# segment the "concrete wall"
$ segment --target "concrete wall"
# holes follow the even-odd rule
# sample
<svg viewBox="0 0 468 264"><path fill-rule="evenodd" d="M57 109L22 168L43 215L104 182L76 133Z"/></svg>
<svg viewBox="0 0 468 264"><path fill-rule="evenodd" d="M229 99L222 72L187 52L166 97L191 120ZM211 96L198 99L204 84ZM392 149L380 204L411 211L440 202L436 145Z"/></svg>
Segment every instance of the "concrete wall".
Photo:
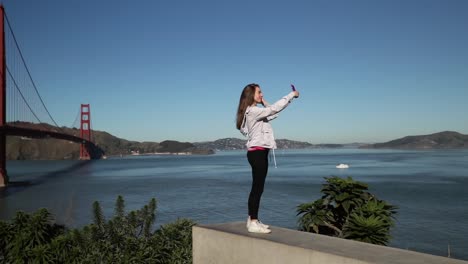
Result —
<svg viewBox="0 0 468 264"><path fill-rule="evenodd" d="M389 247L380 246L359 242L275 227L271 227L272 234L258 234L248 233L245 226L245 222L230 223L210 225L199 225L193 227L193 264L200 264L259 264L263 263L274 264L290 264L294 263L315 264L330 264L334 263L347 264L381 263L388 264L400 263L429 264L468 264L468 261L458 260Z"/></svg>

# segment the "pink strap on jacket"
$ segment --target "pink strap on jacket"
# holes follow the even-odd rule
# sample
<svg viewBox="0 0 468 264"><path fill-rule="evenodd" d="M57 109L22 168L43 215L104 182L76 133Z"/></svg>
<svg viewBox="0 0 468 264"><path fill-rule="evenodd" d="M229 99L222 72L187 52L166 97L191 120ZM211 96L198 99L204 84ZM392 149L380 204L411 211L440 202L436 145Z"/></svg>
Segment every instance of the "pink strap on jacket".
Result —
<svg viewBox="0 0 468 264"><path fill-rule="evenodd" d="M248 151L265 150L267 149L262 147L257 146L253 146L253 147L248 148Z"/></svg>

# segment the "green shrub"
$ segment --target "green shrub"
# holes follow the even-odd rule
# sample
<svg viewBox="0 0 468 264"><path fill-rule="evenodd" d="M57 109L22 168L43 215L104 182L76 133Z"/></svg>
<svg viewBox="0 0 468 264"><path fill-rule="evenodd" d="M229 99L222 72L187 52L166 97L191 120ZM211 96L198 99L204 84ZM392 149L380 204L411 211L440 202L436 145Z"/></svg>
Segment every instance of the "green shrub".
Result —
<svg viewBox="0 0 468 264"><path fill-rule="evenodd" d="M394 225L394 217L397 207L391 205L368 192L368 186L363 183L355 181L350 177L344 179L336 177L325 178L327 183L323 185L321 191L324 195L319 199L309 203L300 204L297 208L297 215L300 216L299 221L299 230L365 242L382 245L387 245L390 239L390 230Z"/></svg>
<svg viewBox="0 0 468 264"><path fill-rule="evenodd" d="M41 209L31 215L19 211L11 222L0 221L0 263L137 263L192 263L192 239L191 232L194 222L187 219L180 219L172 223L164 225L159 229L154 231L152 229L156 219L156 212L157 204L154 198L141 209L125 214L124 199L118 195L113 217L107 221L102 212L102 208L98 202L93 202L93 222L83 228L67 230L62 226L55 224L51 215L46 209Z"/></svg>

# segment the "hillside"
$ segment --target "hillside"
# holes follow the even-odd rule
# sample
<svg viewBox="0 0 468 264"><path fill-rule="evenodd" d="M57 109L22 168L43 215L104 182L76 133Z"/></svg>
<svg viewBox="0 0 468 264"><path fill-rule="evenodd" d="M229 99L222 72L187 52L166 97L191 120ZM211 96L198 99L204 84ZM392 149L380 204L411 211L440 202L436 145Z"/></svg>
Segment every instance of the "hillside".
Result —
<svg viewBox="0 0 468 264"><path fill-rule="evenodd" d="M360 148L381 148L404 149L453 149L468 148L468 135L461 134L457 132L449 131L440 132L428 135L408 136L398 139L382 143L370 144Z"/></svg>
<svg viewBox="0 0 468 264"><path fill-rule="evenodd" d="M246 139L230 138L219 139L214 141L202 142L198 142L192 143L198 147L223 151L228 150L242 150L246 148L245 143L246 145ZM339 148L344 146L340 144L319 144L315 145L307 142L296 141L284 139L278 139L276 141L278 149L295 149L318 148Z"/></svg>
<svg viewBox="0 0 468 264"><path fill-rule="evenodd" d="M199 147L187 142L184 143L176 141L164 141L159 143L155 142L144 142L130 141L116 137L106 132L92 130L93 140L97 146L103 150L106 156L140 154L169 153L178 153L183 152L189 154L213 154L214 150ZM48 138L50 139L39 139L11 136L7 136L6 153L8 160L29 160L46 159L50 160L63 159L78 159L79 155L79 144L63 140ZM61 129L70 134L79 135L80 129L63 127ZM32 128L41 126L44 127L44 125L40 125L28 123L19 124L14 124L24 127Z"/></svg>

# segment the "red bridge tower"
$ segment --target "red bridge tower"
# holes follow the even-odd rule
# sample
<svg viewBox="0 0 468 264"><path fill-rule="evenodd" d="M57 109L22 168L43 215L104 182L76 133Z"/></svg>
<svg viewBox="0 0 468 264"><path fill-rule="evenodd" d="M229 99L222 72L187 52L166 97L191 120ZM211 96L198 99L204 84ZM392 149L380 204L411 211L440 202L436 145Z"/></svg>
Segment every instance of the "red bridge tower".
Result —
<svg viewBox="0 0 468 264"><path fill-rule="evenodd" d="M80 135L82 139L89 141L91 141L91 135L90 114L90 108L89 104L81 104L81 116ZM80 160L88 160L90 159L90 155L89 150L83 142L80 146Z"/></svg>
<svg viewBox="0 0 468 264"><path fill-rule="evenodd" d="M3 5L0 5L0 72L0 126L2 127L6 125L6 68L5 43L4 20L4 9ZM8 178L6 168L6 135L2 132L0 135L0 187L8 185Z"/></svg>

